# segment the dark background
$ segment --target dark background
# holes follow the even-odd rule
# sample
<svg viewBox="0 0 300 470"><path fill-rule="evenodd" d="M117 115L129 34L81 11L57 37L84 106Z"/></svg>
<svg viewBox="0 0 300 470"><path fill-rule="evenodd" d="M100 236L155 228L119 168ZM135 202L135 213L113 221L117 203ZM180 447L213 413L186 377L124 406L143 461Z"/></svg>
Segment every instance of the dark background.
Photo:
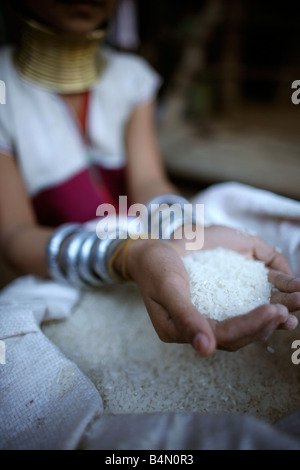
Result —
<svg viewBox="0 0 300 470"><path fill-rule="evenodd" d="M250 0L135 0L138 28L139 44L130 51L144 56L163 78L163 84L159 93L158 126L163 156L171 178L175 180L190 194L208 185L224 181L233 180L270 190L289 197L300 199L300 127L299 123L300 107L291 103L291 85L294 80L300 80L300 2L288 0L281 2ZM1 1L0 10L0 43L16 40L19 34L19 26L14 16L7 13L8 7L13 11L14 2Z"/></svg>
<svg viewBox="0 0 300 470"><path fill-rule="evenodd" d="M217 94L224 80L235 80L240 99L269 103L280 100L282 96L282 86L298 78L300 69L300 2L290 0L283 2L248 0L227 0L219 2L200 0L173 1L169 0L155 0L150 2L144 1L136 1L138 13L141 43L140 52L158 69L165 79L164 91L169 84L175 69L190 43L197 42L205 55L205 69L195 79L209 82ZM220 4L220 10L216 15L205 37L201 36L205 27L204 9L213 4ZM225 104L220 101L220 96L216 96L214 104L218 108ZM230 63L224 74L224 65Z"/></svg>

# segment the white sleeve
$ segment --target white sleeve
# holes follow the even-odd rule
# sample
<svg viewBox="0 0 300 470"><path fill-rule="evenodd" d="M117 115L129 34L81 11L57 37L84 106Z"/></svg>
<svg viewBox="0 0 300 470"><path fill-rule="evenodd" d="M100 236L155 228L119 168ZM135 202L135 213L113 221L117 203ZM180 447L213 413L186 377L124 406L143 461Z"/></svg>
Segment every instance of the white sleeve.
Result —
<svg viewBox="0 0 300 470"><path fill-rule="evenodd" d="M157 94L159 87L161 86L162 80L161 78L147 62L140 58L136 58L132 65L132 78L129 85L129 91L133 106L141 105L155 98Z"/></svg>
<svg viewBox="0 0 300 470"><path fill-rule="evenodd" d="M126 97L127 99L127 103L131 109L148 102L154 99L162 82L162 79L158 73L142 58L136 55L128 53L126 53L119 57L119 71L123 77Z"/></svg>

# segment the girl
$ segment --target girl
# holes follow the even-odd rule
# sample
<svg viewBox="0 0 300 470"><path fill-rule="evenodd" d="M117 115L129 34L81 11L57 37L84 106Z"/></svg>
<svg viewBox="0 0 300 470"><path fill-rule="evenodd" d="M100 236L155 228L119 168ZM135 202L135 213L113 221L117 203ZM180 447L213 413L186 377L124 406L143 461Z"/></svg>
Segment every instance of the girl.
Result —
<svg viewBox="0 0 300 470"><path fill-rule="evenodd" d="M297 319L288 312L299 309L299 299L292 294L299 289L299 282L295 281L284 257L257 237L247 236L225 227L213 226L205 229L204 250L222 246L261 260L273 270L272 281L282 293L276 294L276 304L262 306L243 316L222 322L210 321L201 316L190 301L188 277L180 257L184 253L185 239L169 241L138 239L129 244L110 243L105 246L100 240L91 239L81 225L94 218L99 204L110 203L117 207L117 197L126 193L131 202L146 204L158 195L161 201L170 201L170 195L182 200L166 177L159 154L154 125L155 93L159 84L159 77L142 59L129 54L117 53L100 46L106 25L115 7L116 0L23 0L17 4L24 23L20 44L15 48L3 48L0 57L0 77L7 85L6 105L0 106L0 231L1 251L7 262L20 274L30 273L42 277L65 275L66 265L71 258L71 248L85 246L83 259L78 269L85 267L85 276L96 284L102 284L112 272L119 278L128 277L137 283L157 334L163 341L189 343L203 356L210 356L217 348L235 350L257 340L263 340L278 328L291 330L297 326Z"/></svg>

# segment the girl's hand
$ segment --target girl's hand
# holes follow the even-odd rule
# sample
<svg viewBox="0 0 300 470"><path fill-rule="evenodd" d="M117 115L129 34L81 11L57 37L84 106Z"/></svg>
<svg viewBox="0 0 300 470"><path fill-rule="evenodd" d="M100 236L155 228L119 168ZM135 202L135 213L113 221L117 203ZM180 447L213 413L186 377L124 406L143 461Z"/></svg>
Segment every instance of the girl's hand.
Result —
<svg viewBox="0 0 300 470"><path fill-rule="evenodd" d="M275 251L256 237L246 236L224 227L211 227L205 231L205 244L203 249L210 249L220 246L238 251L246 255L262 260L273 268L271 272L272 281L280 291L273 294L272 299L277 304L260 306L247 314L220 322L206 318L195 308L190 299L190 291L188 275L181 258L184 254L184 240L165 242L154 240L137 240L130 245L128 255L128 272L137 284L139 288L153 325L160 339L165 342L190 343L202 356L208 356L214 353L216 349L223 349L233 351L255 341L263 341L278 328L292 330L297 326L297 319L288 313L300 308L300 293L300 281L291 276L289 268L283 256Z"/></svg>
<svg viewBox="0 0 300 470"><path fill-rule="evenodd" d="M264 262L266 266L292 276L292 272L284 256L280 253L271 247L260 238L256 236L246 234L230 228L222 226L211 226L204 229L204 242L203 247L197 240L196 236L192 241L195 245L194 249L202 249L204 250L213 249L217 247L222 247L226 249L233 250L238 252L249 258L260 260ZM171 241L180 249L187 255L185 248L187 240L184 237L180 239Z"/></svg>

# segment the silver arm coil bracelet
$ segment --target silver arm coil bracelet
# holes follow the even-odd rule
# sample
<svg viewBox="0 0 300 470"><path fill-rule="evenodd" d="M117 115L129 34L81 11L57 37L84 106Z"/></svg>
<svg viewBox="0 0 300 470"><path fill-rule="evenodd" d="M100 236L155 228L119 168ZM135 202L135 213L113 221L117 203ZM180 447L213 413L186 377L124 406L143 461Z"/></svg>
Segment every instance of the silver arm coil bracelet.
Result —
<svg viewBox="0 0 300 470"><path fill-rule="evenodd" d="M50 239L47 248L47 263L48 271L52 278L60 282L67 283L81 289L87 288L98 287L105 284L118 282L117 279L123 280L116 272L113 279L109 270L109 261L117 248L129 235L118 231L116 239L108 236L100 240L96 233L85 230L78 224L64 224L56 230ZM119 238L121 233L123 233L123 238Z"/></svg>
<svg viewBox="0 0 300 470"><path fill-rule="evenodd" d="M85 288L95 286L95 284L91 284L88 280L80 275L79 266L79 256L82 250L83 243L88 239L91 238L91 234L88 232L83 230L75 234L67 241L63 254L63 263L65 270L65 274L68 282L76 287L81 288ZM101 280L98 278L98 285L102 284Z"/></svg>
<svg viewBox="0 0 300 470"><path fill-rule="evenodd" d="M98 243L99 239L96 233L90 233L88 237L84 240L79 253L78 262L78 271L81 278L91 286L97 287L103 284L104 282L103 278L98 276L93 268L92 260L94 256L94 246Z"/></svg>
<svg viewBox="0 0 300 470"><path fill-rule="evenodd" d="M93 258L92 265L94 270L96 274L101 276L104 282L109 284L114 282L109 274L108 267L108 262L109 260L107 256L108 249L114 240L107 237L102 239L99 239L95 246L95 254Z"/></svg>
<svg viewBox="0 0 300 470"><path fill-rule="evenodd" d="M125 241L129 234L117 231L117 238L108 238L108 237L99 240L95 247L95 256L93 260L93 267L96 273L100 275L106 283L116 283L117 281L111 277L110 273L108 268L109 262L113 254L120 244L121 244ZM120 234L125 235L125 238L120 238ZM116 273L116 279L118 276Z"/></svg>
<svg viewBox="0 0 300 470"><path fill-rule="evenodd" d="M163 240L169 240L177 229L187 223L192 223L196 224L196 217L190 201L182 196L174 194L164 194L154 198L147 203L148 223L149 232L153 234L154 226L153 219L156 213L159 219L158 226L159 238ZM168 214L170 222L168 228L164 227L162 214L158 211L168 210ZM170 207L174 205L180 206L181 210L180 215L176 218L174 212L173 215ZM169 206L162 209L160 207L156 207L152 211L152 205L160 206L164 205Z"/></svg>
<svg viewBox="0 0 300 470"><path fill-rule="evenodd" d="M47 265L48 271L51 277L56 280L63 282L67 282L66 278L61 268L60 261L60 256L61 250L63 243L68 237L77 233L80 229L80 224L64 224L56 230L50 239L47 246L47 254L46 252L47 260Z"/></svg>

